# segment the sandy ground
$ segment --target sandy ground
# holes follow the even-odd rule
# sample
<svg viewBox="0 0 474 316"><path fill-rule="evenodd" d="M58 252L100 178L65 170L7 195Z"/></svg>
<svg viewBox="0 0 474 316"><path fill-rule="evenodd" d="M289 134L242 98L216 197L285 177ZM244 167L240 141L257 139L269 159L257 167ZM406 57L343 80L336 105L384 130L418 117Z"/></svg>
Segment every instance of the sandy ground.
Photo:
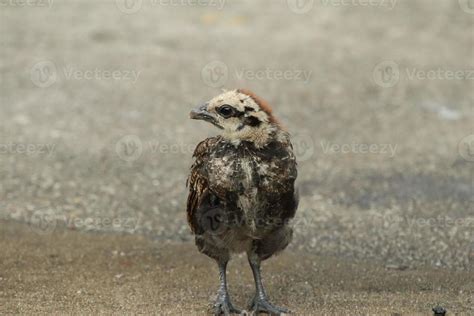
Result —
<svg viewBox="0 0 474 316"><path fill-rule="evenodd" d="M0 313L45 314L113 314L122 313L141 314L202 315L209 307L208 302L213 299L218 285L217 267L188 243L158 242L139 236L94 234L66 231L57 231L50 235L39 235L27 225L10 224L1 232L0 245L2 252L0 264ZM474 281L469 273L424 267L411 270L388 269L368 262L357 262L299 252L290 251L264 264L265 281L269 294L275 303L290 307L296 315L317 314L353 315L362 314L384 314L393 315L410 314L430 315L432 307L440 304L453 314L473 314ZM245 307L254 290L250 270L244 258L237 258L230 264L228 273L231 294L236 305Z"/></svg>
<svg viewBox="0 0 474 316"><path fill-rule="evenodd" d="M287 253L267 264L269 291L276 301L301 312L333 311L338 313L377 312L428 312L437 301L451 310L472 313L472 302L467 301L474 277L474 90L472 77L474 16L465 1L373 1L371 6L364 1L306 1L313 6L295 6L296 1L237 1L188 3L148 0L127 2L138 6L123 7L123 1L0 1L0 131L1 309L7 313L40 311L62 313L82 311L173 313L177 311L203 313L216 287L216 268L195 252L185 218L186 179L194 146L202 139L217 132L210 126L187 119L191 108L226 88L249 87L272 103L276 115L290 130L299 162L300 207L294 223L296 235ZM251 296L251 279L243 259L231 266L232 290L240 306ZM244 282L235 282L242 272Z"/></svg>

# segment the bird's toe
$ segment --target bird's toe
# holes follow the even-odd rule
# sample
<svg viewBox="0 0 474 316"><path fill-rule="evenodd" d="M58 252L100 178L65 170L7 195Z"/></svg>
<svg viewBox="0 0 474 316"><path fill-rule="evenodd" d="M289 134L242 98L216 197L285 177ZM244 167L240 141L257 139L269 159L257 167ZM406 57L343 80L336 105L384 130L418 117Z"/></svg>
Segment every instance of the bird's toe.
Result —
<svg viewBox="0 0 474 316"><path fill-rule="evenodd" d="M221 315L241 314L241 310L233 306L228 297L218 297L214 305L214 315L218 316Z"/></svg>
<svg viewBox="0 0 474 316"><path fill-rule="evenodd" d="M249 305L249 309L257 315L259 314L257 313L266 313L272 315L279 315L292 313L289 309L282 307L275 306L266 299L255 297L251 302Z"/></svg>

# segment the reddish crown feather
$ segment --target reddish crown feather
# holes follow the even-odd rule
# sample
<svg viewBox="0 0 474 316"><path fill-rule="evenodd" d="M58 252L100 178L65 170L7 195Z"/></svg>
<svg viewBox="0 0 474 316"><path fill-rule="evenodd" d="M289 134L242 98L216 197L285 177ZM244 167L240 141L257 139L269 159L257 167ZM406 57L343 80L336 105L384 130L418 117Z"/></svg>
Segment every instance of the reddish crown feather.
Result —
<svg viewBox="0 0 474 316"><path fill-rule="evenodd" d="M237 91L246 95L250 97L255 103L259 105L260 109L266 113L269 117L270 122L275 124L280 125L279 121L274 117L272 112L272 108L269 103L251 91L247 89L238 89Z"/></svg>

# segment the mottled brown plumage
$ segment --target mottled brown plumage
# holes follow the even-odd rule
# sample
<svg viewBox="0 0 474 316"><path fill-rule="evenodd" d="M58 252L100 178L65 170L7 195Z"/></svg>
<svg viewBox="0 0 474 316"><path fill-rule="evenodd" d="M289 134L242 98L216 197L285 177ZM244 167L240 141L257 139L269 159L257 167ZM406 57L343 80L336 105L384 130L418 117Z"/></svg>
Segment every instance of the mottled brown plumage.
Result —
<svg viewBox="0 0 474 316"><path fill-rule="evenodd" d="M221 285L215 305L215 314L238 312L232 305L228 296L225 278L225 269L232 253L246 252L255 277L257 292L250 306L251 310L273 313L280 313L287 310L274 306L268 302L260 277L260 262L283 250L291 240L292 230L288 223L290 219L294 217L297 206L294 184L297 175L296 163L288 133L282 129L273 115L269 105L251 92L242 89L225 92L190 113L192 118L205 120L223 130L222 135L209 138L199 143L193 155L195 159L188 181L189 192L187 204L187 218L192 231L195 235L196 245L201 252L216 260L220 269Z"/></svg>

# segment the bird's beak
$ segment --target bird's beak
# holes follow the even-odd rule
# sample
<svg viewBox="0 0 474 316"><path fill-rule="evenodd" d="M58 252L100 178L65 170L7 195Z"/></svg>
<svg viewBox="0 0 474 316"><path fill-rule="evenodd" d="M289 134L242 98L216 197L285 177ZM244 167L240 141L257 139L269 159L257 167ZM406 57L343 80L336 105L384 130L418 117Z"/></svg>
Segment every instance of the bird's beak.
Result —
<svg viewBox="0 0 474 316"><path fill-rule="evenodd" d="M190 118L192 119L203 120L211 122L215 119L213 117L207 110L208 102L197 107L190 112Z"/></svg>

